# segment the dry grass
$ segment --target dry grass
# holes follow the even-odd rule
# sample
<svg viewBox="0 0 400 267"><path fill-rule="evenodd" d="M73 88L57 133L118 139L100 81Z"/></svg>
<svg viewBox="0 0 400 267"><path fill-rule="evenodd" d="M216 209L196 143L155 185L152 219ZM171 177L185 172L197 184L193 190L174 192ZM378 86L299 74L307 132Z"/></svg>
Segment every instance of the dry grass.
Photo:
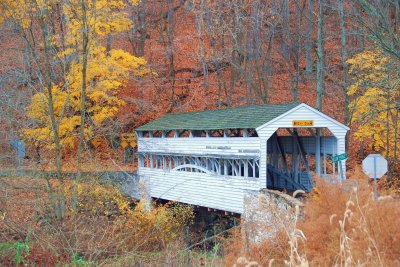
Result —
<svg viewBox="0 0 400 267"><path fill-rule="evenodd" d="M81 266L109 266L110 262L119 262L118 266L131 266L140 262L146 266L158 261L163 261L166 257L172 262L179 262L182 258L182 253L167 257L172 254L170 248L184 249L184 226L191 217L191 209L185 206L173 205L168 207L164 205L154 206L150 211L144 210L142 203L136 203L125 197L112 185L103 185L91 180L78 185L78 208L74 210L68 209L63 219L56 219L51 215L45 179L35 178L13 177L3 178L0 181L0 262L5 265L16 265L17 261L30 265L43 266L51 266L63 264ZM71 197L69 184L68 180L64 189L68 208ZM56 182L52 179L51 183L55 186Z"/></svg>
<svg viewBox="0 0 400 267"><path fill-rule="evenodd" d="M178 228L185 223L176 224L176 217L181 211L163 207L155 208L152 213L144 213L136 207L127 212L126 208L127 199L122 198L114 188L90 183L81 187L81 203L79 212L69 212L61 222L47 216L48 200L45 180L32 178L14 177L12 178L0 178L0 244L13 244L14 251L0 252L0 262L5 265L15 265L15 249L27 243L29 247L29 253L21 249L21 256L28 265L47 265L81 263L99 266L130 266L140 263L145 266L233 266L400 266L400 201L396 195L386 195L374 200L371 188L365 180L349 180L343 185L319 182L315 191L307 196L305 208L285 211L277 204L267 201L263 209L270 215L268 221L264 225L247 223L243 226L230 229L230 237L217 239L223 244L222 250L211 251L209 256L190 251L190 263L188 258L189 252L185 250L184 230ZM271 233L261 238L257 237L258 232Z"/></svg>
<svg viewBox="0 0 400 267"><path fill-rule="evenodd" d="M249 229L238 228L232 236L242 234L242 238L232 238L226 243L224 256L226 265L245 266L266 266L270 265L307 266L400 266L400 200L393 196L382 196L376 201L373 197L371 187L363 180L349 180L343 185L326 183L321 181L317 183L317 189L307 197L305 208L300 216L287 216L270 207L265 211L273 214L280 229L274 236L261 242L247 242L246 235Z"/></svg>

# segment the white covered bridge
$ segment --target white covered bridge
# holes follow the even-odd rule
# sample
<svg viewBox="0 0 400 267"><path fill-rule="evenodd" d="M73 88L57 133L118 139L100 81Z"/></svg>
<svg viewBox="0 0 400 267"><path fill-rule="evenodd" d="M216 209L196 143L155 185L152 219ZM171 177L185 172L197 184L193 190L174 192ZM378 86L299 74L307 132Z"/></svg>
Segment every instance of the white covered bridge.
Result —
<svg viewBox="0 0 400 267"><path fill-rule="evenodd" d="M312 173L321 176L334 176L341 180L345 178L345 162L339 165L331 162L331 156L345 153L345 137L349 128L334 119L303 103L286 103L282 104L261 105L196 112L169 114L136 129L138 140L139 165L138 170L139 177L146 180L150 197L176 201L231 212L242 213L245 195L267 188L290 191L300 189L310 192L314 185Z"/></svg>

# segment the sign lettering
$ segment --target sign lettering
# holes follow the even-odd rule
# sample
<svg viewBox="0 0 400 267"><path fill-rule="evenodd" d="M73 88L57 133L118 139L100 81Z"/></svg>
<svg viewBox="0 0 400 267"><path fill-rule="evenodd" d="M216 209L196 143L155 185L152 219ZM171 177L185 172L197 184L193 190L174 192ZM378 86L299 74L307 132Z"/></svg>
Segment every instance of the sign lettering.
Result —
<svg viewBox="0 0 400 267"><path fill-rule="evenodd" d="M336 155L332 156L332 162L335 163L342 160L346 160L348 158L348 154L346 153L338 155Z"/></svg>
<svg viewBox="0 0 400 267"><path fill-rule="evenodd" d="M314 121L312 120L293 120L292 122L292 126L297 127L303 127L314 126Z"/></svg>

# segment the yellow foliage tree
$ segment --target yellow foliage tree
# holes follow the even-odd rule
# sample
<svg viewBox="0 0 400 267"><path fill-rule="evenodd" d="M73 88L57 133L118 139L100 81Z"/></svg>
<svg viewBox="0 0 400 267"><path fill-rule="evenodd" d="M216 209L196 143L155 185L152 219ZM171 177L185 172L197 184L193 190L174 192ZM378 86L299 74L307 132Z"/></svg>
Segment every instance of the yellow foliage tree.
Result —
<svg viewBox="0 0 400 267"><path fill-rule="evenodd" d="M136 57L120 49L107 49L101 44L106 36L129 30L132 26L131 22L124 10L126 2L117 0L71 0L66 2L61 1L63 13L67 19L65 39L65 49L60 49L58 54L60 58L68 56L73 59L68 65L64 86L60 84L53 85L56 118L59 122L59 131L62 147L75 147L77 139L77 132L84 120L84 138L87 140L92 138L96 129L102 126L103 122L114 117L125 103L118 96L118 92L127 82L131 74L142 77L148 70L145 68L146 62L143 58ZM28 109L28 114L35 122L34 127L25 130L25 136L38 142L44 142L49 146L53 145L52 128L47 117L48 111L44 105L48 99L44 93L38 93L33 96L31 104ZM54 47L61 47L61 35L57 35L51 40ZM87 38L84 52L81 48L83 32L86 33ZM84 97L84 114L86 119L82 120L82 97ZM84 79L85 91L81 90ZM135 5L138 1L129 1Z"/></svg>
<svg viewBox="0 0 400 267"><path fill-rule="evenodd" d="M360 140L364 140L369 149L385 153L386 158L393 160L395 164L399 158L398 131L400 124L399 116L400 102L400 78L399 73L400 69L400 65L398 61L378 50L363 51L348 60L350 67L349 71L353 78L353 83L348 89L348 94L352 99L349 108L352 114L352 122L356 130L354 136Z"/></svg>
<svg viewBox="0 0 400 267"><path fill-rule="evenodd" d="M86 139L92 138L96 127L101 127L103 122L114 117L125 102L118 97L118 93L121 87L125 85L128 80L131 73L137 76L142 76L148 71L145 67L146 61L142 58L136 57L122 50L116 49L112 49L107 53L105 47L99 46L93 49L88 61L87 83L87 99L86 103L87 115L91 118L85 126L85 134ZM76 143L76 133L77 129L80 125L80 111L81 93L80 88L82 81L81 71L82 67L81 62L75 62L71 64L70 70L67 74L67 82L68 86L64 89L57 85L53 86L56 119L60 120L60 127L59 131L60 135L61 143L63 147L74 147ZM44 142L49 145L53 145L52 139L51 128L47 114L46 95L42 93L37 93L32 98L32 102L28 109L28 116L35 120L36 124L35 128L25 130L25 135L37 142Z"/></svg>

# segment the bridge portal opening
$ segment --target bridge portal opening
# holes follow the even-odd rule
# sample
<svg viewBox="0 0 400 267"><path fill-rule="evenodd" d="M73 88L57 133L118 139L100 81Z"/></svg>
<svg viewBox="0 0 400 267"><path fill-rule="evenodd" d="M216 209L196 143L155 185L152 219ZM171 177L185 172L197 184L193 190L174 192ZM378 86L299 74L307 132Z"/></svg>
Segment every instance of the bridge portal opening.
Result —
<svg viewBox="0 0 400 267"><path fill-rule="evenodd" d="M300 189L309 192L313 189L314 185L313 177L317 176L322 177L337 175L340 169L338 165L331 160L332 156L337 154L337 138L330 132L328 128L303 128L279 128L267 141L267 188L272 189L294 191Z"/></svg>

